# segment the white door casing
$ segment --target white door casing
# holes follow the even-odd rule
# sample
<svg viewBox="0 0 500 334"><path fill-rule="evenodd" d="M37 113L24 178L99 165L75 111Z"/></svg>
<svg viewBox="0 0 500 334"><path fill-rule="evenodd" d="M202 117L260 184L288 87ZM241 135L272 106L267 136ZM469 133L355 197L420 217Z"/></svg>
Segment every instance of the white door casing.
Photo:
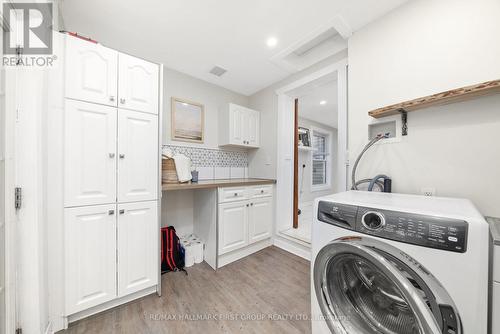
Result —
<svg viewBox="0 0 500 334"><path fill-rule="evenodd" d="M157 235L157 201L151 201L149 202L143 202L123 204L118 204L117 244L118 256L118 296L121 297L140 290L156 285L158 278L156 274L158 262L157 256L151 256L158 253L158 248L156 235Z"/></svg>
<svg viewBox="0 0 500 334"><path fill-rule="evenodd" d="M66 36L66 89L65 96L69 98L113 106L117 106L118 80L118 52L94 43L70 36Z"/></svg>
<svg viewBox="0 0 500 334"><path fill-rule="evenodd" d="M271 237L272 233L273 209L273 197L265 197L251 200L249 215L249 243L254 243Z"/></svg>
<svg viewBox="0 0 500 334"><path fill-rule="evenodd" d="M119 73L118 77L119 83L119 107L122 108L150 113L154 114L158 114L158 91L159 69L158 65L120 52L119 57Z"/></svg>
<svg viewBox="0 0 500 334"><path fill-rule="evenodd" d="M65 207L111 203L116 202L116 163L117 109L112 107L66 99L65 108L65 150Z"/></svg>
<svg viewBox="0 0 500 334"><path fill-rule="evenodd" d="M158 195L157 187L158 171L158 153L156 149L158 142L158 117L151 114L123 109L118 109L118 202L127 202L153 200L157 199Z"/></svg>
<svg viewBox="0 0 500 334"><path fill-rule="evenodd" d="M65 267L66 315L70 315L110 300L116 297L116 223L117 217L115 204L72 208L65 209Z"/></svg>
<svg viewBox="0 0 500 334"><path fill-rule="evenodd" d="M219 204L218 235L218 240L219 248L218 254L221 255L237 249L239 249L248 245L248 211L249 203L245 201L240 202Z"/></svg>

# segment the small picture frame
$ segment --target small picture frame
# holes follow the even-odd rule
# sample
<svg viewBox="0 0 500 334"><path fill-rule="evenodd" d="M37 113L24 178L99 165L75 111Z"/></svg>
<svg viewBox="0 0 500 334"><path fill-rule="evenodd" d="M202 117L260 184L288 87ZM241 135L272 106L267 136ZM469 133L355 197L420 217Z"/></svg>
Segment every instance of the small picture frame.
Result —
<svg viewBox="0 0 500 334"><path fill-rule="evenodd" d="M306 128L302 127L299 127L298 129L299 137L299 141L298 145L300 146L307 147L311 147L310 134L310 130Z"/></svg>
<svg viewBox="0 0 500 334"><path fill-rule="evenodd" d="M204 106L201 104L186 100L174 97L171 97L171 140L198 143L204 143Z"/></svg>

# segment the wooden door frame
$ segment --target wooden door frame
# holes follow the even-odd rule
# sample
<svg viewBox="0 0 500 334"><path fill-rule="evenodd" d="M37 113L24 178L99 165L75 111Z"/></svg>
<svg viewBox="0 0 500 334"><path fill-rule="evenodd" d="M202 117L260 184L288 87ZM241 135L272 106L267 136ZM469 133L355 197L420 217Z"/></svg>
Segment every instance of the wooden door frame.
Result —
<svg viewBox="0 0 500 334"><path fill-rule="evenodd" d="M299 208L299 200L298 191L299 193L298 185L299 181L298 174L298 144L299 138L298 131L299 123L298 119L299 111L299 99L295 97L294 104L294 169L293 176L294 174L293 189L294 187L293 196L293 222L292 227L297 230L298 226L298 222L299 216L298 212Z"/></svg>
<svg viewBox="0 0 500 334"><path fill-rule="evenodd" d="M338 137L338 157L337 161L339 173L337 176L338 191L343 191L347 190L348 153L347 138L347 120L348 116L347 103L347 58L327 66L322 69L307 75L274 91L278 97L278 124L277 175L276 208L276 220L275 235L281 236L290 239L279 232L293 225L293 186L294 180L293 163L290 163L296 158L295 149L293 148L294 138L293 130L294 126L294 119L293 115L290 111L293 107L293 90L325 76L337 73L338 85L338 112L339 116Z"/></svg>

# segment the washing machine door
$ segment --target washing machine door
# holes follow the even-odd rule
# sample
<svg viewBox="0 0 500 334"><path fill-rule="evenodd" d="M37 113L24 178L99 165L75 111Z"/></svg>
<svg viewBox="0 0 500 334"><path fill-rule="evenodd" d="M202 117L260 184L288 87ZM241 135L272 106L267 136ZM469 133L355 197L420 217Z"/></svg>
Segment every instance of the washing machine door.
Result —
<svg viewBox="0 0 500 334"><path fill-rule="evenodd" d="M432 274L427 271L424 267L404 252L377 239L366 237L348 237L335 240L324 247L316 257L313 276L315 292L324 317L332 333L341 334L371 334L375 333L392 334L423 334L462 333L462 328L457 310L450 296Z"/></svg>

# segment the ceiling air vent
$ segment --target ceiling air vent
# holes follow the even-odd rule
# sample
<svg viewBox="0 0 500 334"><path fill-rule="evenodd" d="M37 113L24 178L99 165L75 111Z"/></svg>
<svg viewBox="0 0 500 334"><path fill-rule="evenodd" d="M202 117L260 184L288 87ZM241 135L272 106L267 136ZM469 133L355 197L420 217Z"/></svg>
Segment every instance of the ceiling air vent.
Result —
<svg viewBox="0 0 500 334"><path fill-rule="evenodd" d="M220 77L227 72L227 70L223 68L218 66L214 66L210 71L209 73L210 73L216 76Z"/></svg>

